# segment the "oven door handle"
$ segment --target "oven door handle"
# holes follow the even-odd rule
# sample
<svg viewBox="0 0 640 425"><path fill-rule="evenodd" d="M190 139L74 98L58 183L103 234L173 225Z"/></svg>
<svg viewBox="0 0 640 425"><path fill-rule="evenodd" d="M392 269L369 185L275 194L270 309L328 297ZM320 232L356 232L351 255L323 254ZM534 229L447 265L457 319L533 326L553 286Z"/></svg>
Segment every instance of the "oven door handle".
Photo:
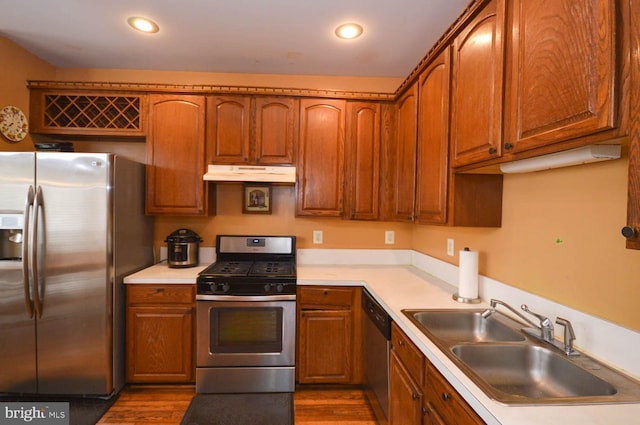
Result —
<svg viewBox="0 0 640 425"><path fill-rule="evenodd" d="M241 296L229 295L214 295L196 294L196 300L205 301L296 301L296 294L269 295Z"/></svg>

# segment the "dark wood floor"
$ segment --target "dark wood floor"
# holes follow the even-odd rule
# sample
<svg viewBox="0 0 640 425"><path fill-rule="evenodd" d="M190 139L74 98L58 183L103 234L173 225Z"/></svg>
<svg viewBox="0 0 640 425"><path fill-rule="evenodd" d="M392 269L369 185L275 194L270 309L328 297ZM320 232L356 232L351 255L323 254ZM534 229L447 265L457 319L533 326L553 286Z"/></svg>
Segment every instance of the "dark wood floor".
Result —
<svg viewBox="0 0 640 425"><path fill-rule="evenodd" d="M179 424L192 398L195 394L193 386L127 386L121 393L117 401L98 423L98 425L158 425ZM377 425L374 414L370 407L362 390L351 388L323 387L304 387L296 390L294 397L295 419L296 425L322 425L326 424L369 425Z"/></svg>

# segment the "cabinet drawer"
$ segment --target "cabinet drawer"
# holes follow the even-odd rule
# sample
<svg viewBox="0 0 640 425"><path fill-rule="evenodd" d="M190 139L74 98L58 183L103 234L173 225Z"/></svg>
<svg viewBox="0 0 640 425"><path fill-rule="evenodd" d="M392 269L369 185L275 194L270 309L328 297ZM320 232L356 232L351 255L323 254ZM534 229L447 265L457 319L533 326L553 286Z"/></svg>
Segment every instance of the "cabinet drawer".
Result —
<svg viewBox="0 0 640 425"><path fill-rule="evenodd" d="M444 421L444 423L454 423L458 425L479 425L484 423L458 393L440 373L435 368L432 364L428 363L426 369L426 382L424 386L425 397L431 405L431 406Z"/></svg>
<svg viewBox="0 0 640 425"><path fill-rule="evenodd" d="M419 349L417 348L394 322L392 325L392 333L391 338L392 348L404 365L409 373L418 384L422 387L424 376L424 369L423 356Z"/></svg>
<svg viewBox="0 0 640 425"><path fill-rule="evenodd" d="M327 307L331 308L350 309L353 304L354 294L355 288L318 287L298 287L298 300L301 308L323 308Z"/></svg>
<svg viewBox="0 0 640 425"><path fill-rule="evenodd" d="M143 285L127 285L127 304L147 304L186 303L191 304L195 302L195 285L152 285L147 284Z"/></svg>

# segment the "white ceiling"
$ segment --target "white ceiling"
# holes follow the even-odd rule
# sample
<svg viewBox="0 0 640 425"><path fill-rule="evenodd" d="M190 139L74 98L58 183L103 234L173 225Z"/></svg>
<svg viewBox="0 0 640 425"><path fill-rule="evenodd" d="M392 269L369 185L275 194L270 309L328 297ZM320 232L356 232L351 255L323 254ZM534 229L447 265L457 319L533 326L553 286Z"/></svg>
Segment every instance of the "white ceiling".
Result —
<svg viewBox="0 0 640 425"><path fill-rule="evenodd" d="M406 77L430 48L467 6L468 0L146 0L0 0L0 34L57 67L136 69L245 73L395 77ZM126 19L133 15L149 17L160 25L160 32L153 35L137 33L127 26ZM360 39L347 41L337 39L334 34L336 26L349 21L359 22L365 29Z"/></svg>

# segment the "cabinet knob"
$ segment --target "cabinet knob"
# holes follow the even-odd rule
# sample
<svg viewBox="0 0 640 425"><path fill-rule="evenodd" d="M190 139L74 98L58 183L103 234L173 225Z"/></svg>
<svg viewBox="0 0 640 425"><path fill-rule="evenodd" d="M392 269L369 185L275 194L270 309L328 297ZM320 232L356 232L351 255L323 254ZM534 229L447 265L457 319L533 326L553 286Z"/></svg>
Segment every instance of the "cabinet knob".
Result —
<svg viewBox="0 0 640 425"><path fill-rule="evenodd" d="M513 148L513 144L509 143L505 143L504 147L505 147L506 150L512 149Z"/></svg>
<svg viewBox="0 0 640 425"><path fill-rule="evenodd" d="M421 397L420 396L419 394L414 392L413 394L412 392L412 398L413 400L417 400Z"/></svg>
<svg viewBox="0 0 640 425"><path fill-rule="evenodd" d="M497 152L496 148L492 147L490 147L488 151L490 155L491 154L495 154Z"/></svg>
<svg viewBox="0 0 640 425"><path fill-rule="evenodd" d="M628 226L626 226L622 228L621 232L623 236L627 239L632 239L637 237L638 236L638 232L634 227Z"/></svg>
<svg viewBox="0 0 640 425"><path fill-rule="evenodd" d="M451 399L451 395L445 392L444 391L441 395L441 397L443 401L447 401Z"/></svg>

